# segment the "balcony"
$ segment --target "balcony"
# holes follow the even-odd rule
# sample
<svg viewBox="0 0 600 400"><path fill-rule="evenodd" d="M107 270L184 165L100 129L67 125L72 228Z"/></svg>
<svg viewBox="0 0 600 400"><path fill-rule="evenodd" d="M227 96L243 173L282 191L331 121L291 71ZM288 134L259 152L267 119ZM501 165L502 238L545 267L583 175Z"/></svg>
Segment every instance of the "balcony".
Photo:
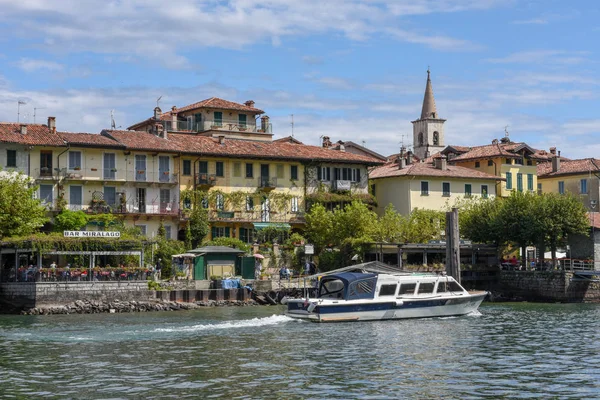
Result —
<svg viewBox="0 0 600 400"><path fill-rule="evenodd" d="M39 180L58 180L59 178L59 171L61 170L56 169L56 171L51 168L43 167L42 168L34 169L33 171L32 178Z"/></svg>
<svg viewBox="0 0 600 400"><path fill-rule="evenodd" d="M180 214L178 205L176 201L165 203L167 202L153 202L148 204L135 202L127 202L127 204L108 204L103 201L93 201L87 208L83 207L87 213L98 214L108 213L115 214L151 215L167 215L176 216Z"/></svg>
<svg viewBox="0 0 600 400"><path fill-rule="evenodd" d="M255 125L254 121L249 121L245 123L237 120L206 120L201 122L181 121L162 121L165 130L175 132L203 132L213 130L236 132L263 133L272 133L272 124L270 123L264 128Z"/></svg>
<svg viewBox="0 0 600 400"><path fill-rule="evenodd" d="M143 183L173 184L177 184L179 182L178 178L178 174L175 174L169 171L158 171L158 172L141 169L140 170L128 171L126 175L126 179L128 182Z"/></svg>
<svg viewBox="0 0 600 400"><path fill-rule="evenodd" d="M258 178L258 186L260 189L267 190L272 190L276 188L277 186L277 178L269 177L264 177L262 176Z"/></svg>
<svg viewBox="0 0 600 400"><path fill-rule="evenodd" d="M209 188L215 186L217 178L216 175L217 174L200 173L196 175L196 185L206 188Z"/></svg>
<svg viewBox="0 0 600 400"><path fill-rule="evenodd" d="M333 190L340 191L347 191L351 190L351 181L349 180L335 180L332 182L332 186Z"/></svg>

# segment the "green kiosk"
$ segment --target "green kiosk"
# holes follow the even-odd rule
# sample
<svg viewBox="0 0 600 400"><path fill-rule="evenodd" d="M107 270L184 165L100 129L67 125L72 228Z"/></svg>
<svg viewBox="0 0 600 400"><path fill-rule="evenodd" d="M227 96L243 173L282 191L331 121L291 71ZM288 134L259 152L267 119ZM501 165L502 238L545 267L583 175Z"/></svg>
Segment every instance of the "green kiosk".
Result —
<svg viewBox="0 0 600 400"><path fill-rule="evenodd" d="M194 262L194 280L199 280L220 279L237 276L241 276L245 279L254 279L254 257L244 257L245 252L241 250L224 246L207 246L188 251L187 253L191 253L196 255Z"/></svg>

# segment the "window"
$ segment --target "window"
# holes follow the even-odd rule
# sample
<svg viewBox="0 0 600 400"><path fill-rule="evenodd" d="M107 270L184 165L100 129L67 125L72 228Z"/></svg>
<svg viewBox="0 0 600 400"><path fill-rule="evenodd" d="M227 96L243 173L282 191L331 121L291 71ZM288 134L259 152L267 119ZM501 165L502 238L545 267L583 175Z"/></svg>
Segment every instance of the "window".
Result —
<svg viewBox="0 0 600 400"><path fill-rule="evenodd" d="M222 112L214 112L214 125L221 128L223 119L222 115Z"/></svg>
<svg viewBox="0 0 600 400"><path fill-rule="evenodd" d="M532 166L533 165L533 161L531 159L527 159L527 164L528 166Z"/></svg>
<svg viewBox="0 0 600 400"><path fill-rule="evenodd" d="M399 290L398 295L413 295L415 291L416 285L415 283L402 283Z"/></svg>
<svg viewBox="0 0 600 400"><path fill-rule="evenodd" d="M204 209L208 209L209 208L209 204L208 199L209 198L205 197L201 200L201 204Z"/></svg>
<svg viewBox="0 0 600 400"><path fill-rule="evenodd" d="M375 198L376 196L376 184L372 184L371 187L371 193Z"/></svg>
<svg viewBox="0 0 600 400"><path fill-rule="evenodd" d="M170 160L169 156L159 156L159 181L162 182L169 182L170 180Z"/></svg>
<svg viewBox="0 0 600 400"><path fill-rule="evenodd" d="M587 186L587 179L581 179L580 184L580 190L581 194L586 194L588 193Z"/></svg>
<svg viewBox="0 0 600 400"><path fill-rule="evenodd" d="M239 229L239 238L242 242L247 243L253 243L254 241L255 234L255 230L251 228L243 228L243 227Z"/></svg>
<svg viewBox="0 0 600 400"><path fill-rule="evenodd" d="M432 283L426 282L428 283L422 282L420 284L419 282L418 293L419 294L432 294L433 292L435 283L431 282Z"/></svg>
<svg viewBox="0 0 600 400"><path fill-rule="evenodd" d="M514 160L515 164L519 165L523 165L524 161L523 163L523 158L518 158Z"/></svg>
<svg viewBox="0 0 600 400"><path fill-rule="evenodd" d="M330 181L331 179L331 172L330 167L318 167L318 180L321 181Z"/></svg>
<svg viewBox="0 0 600 400"><path fill-rule="evenodd" d="M512 173L510 172L506 172L506 189L512 189Z"/></svg>
<svg viewBox="0 0 600 400"><path fill-rule="evenodd" d="M533 175L534 174L527 174L527 190L532 191L534 190Z"/></svg>
<svg viewBox="0 0 600 400"><path fill-rule="evenodd" d="M254 198L251 196L247 196L246 199L246 211L253 211L254 209Z"/></svg>
<svg viewBox="0 0 600 400"><path fill-rule="evenodd" d="M17 151L15 150L7 150L7 156L6 167L13 167L11 168L17 167Z"/></svg>
<svg viewBox="0 0 600 400"><path fill-rule="evenodd" d="M241 164L242 163L236 162L234 163L233 164L233 176L236 177L241 177Z"/></svg>
<svg viewBox="0 0 600 400"><path fill-rule="evenodd" d="M450 183L448 182L444 182L442 183L443 195L445 197L449 197L451 193L450 192Z"/></svg>
<svg viewBox="0 0 600 400"><path fill-rule="evenodd" d="M172 226L170 225L166 225L164 226L165 230L165 239L169 240L172 239Z"/></svg>
<svg viewBox="0 0 600 400"><path fill-rule="evenodd" d="M52 151L40 151L40 175L45 176L53 175L52 174L52 164L53 156Z"/></svg>
<svg viewBox="0 0 600 400"><path fill-rule="evenodd" d="M480 163L481 162L477 161L475 163L475 168L480 168Z"/></svg>
<svg viewBox="0 0 600 400"><path fill-rule="evenodd" d="M220 237L229 237L230 233L230 228L228 227L212 227L211 229L212 239L214 239Z"/></svg>
<svg viewBox="0 0 600 400"><path fill-rule="evenodd" d="M395 284L384 284L386 285L381 285L379 293L379 296L394 296L396 291L397 285Z"/></svg>
<svg viewBox="0 0 600 400"><path fill-rule="evenodd" d="M199 164L199 173L207 174L208 172L208 162L206 161L200 161Z"/></svg>
<svg viewBox="0 0 600 400"><path fill-rule="evenodd" d="M116 175L116 157L115 153L103 153L103 173L104 179L115 179Z"/></svg>
<svg viewBox="0 0 600 400"><path fill-rule="evenodd" d="M488 186L486 185L482 185L481 188L481 194L482 198L488 198Z"/></svg>
<svg viewBox="0 0 600 400"><path fill-rule="evenodd" d="M512 165L512 159L508 158L505 159L505 164Z"/></svg>
<svg viewBox="0 0 600 400"><path fill-rule="evenodd" d="M77 151L69 151L69 169L81 169L81 152Z"/></svg>
<svg viewBox="0 0 600 400"><path fill-rule="evenodd" d="M284 177L284 165L280 164L276 165L276 175L278 179L283 179Z"/></svg>
<svg viewBox="0 0 600 400"><path fill-rule="evenodd" d="M42 203L51 204L53 203L53 185L40 185L39 188L39 199L40 199Z"/></svg>
<svg viewBox="0 0 600 400"><path fill-rule="evenodd" d="M439 134L436 130L433 134L433 144L434 146L438 146L439 144Z"/></svg>
<svg viewBox="0 0 600 400"><path fill-rule="evenodd" d="M424 141L423 137L423 133L422 132L418 134L418 142L419 146L423 146Z"/></svg>
<svg viewBox="0 0 600 400"><path fill-rule="evenodd" d="M73 211L81 210L83 200L82 197L83 195L82 186L70 186L69 189L69 208L72 212Z"/></svg>
<svg viewBox="0 0 600 400"><path fill-rule="evenodd" d="M470 184L465 184L465 197L471 197L472 193L472 185Z"/></svg>
<svg viewBox="0 0 600 400"><path fill-rule="evenodd" d="M542 183L538 183L537 186L538 195L539 194L543 193L542 192Z"/></svg>
<svg viewBox="0 0 600 400"><path fill-rule="evenodd" d="M290 166L290 179L295 180L299 179L298 178L298 167L299 166L294 165Z"/></svg>
<svg viewBox="0 0 600 400"><path fill-rule="evenodd" d="M424 196L428 196L429 192L429 183L426 181L421 181L421 195Z"/></svg>
<svg viewBox="0 0 600 400"><path fill-rule="evenodd" d="M488 160L487 166L488 165L489 166L493 166L494 164L493 160Z"/></svg>
<svg viewBox="0 0 600 400"><path fill-rule="evenodd" d="M220 177L224 177L224 163L222 162L218 162L217 160L216 165L216 176Z"/></svg>
<svg viewBox="0 0 600 400"><path fill-rule="evenodd" d="M146 181L146 155L135 155L135 167L136 171L135 175L136 177L135 181Z"/></svg>
<svg viewBox="0 0 600 400"><path fill-rule="evenodd" d="M450 281L448 282L447 283L448 291L455 292L463 292L463 291L462 287L456 282L454 281Z"/></svg>
<svg viewBox="0 0 600 400"><path fill-rule="evenodd" d="M298 197L292 197L291 200L291 212L298 212Z"/></svg>
<svg viewBox="0 0 600 400"><path fill-rule="evenodd" d="M191 160L183 160L183 175L186 176L190 176L191 174Z"/></svg>
<svg viewBox="0 0 600 400"><path fill-rule="evenodd" d="M146 236L147 234L147 225L135 225L140 231L141 235Z"/></svg>
<svg viewBox="0 0 600 400"><path fill-rule="evenodd" d="M563 194L565 193L564 182L565 181L559 181L558 184L558 188L559 194Z"/></svg>
<svg viewBox="0 0 600 400"><path fill-rule="evenodd" d="M245 174L246 178L252 178L254 177L253 168L253 164L251 163L246 163L246 170Z"/></svg>
<svg viewBox="0 0 600 400"><path fill-rule="evenodd" d="M216 195L216 209L220 211L224 210L224 198L223 194L220 193Z"/></svg>
<svg viewBox="0 0 600 400"><path fill-rule="evenodd" d="M114 187L105 187L103 188L104 192L104 199L107 205L112 206L116 205L116 188Z"/></svg>
<svg viewBox="0 0 600 400"><path fill-rule="evenodd" d="M355 182L360 182L361 180L361 172L360 168L356 168L352 169L352 181Z"/></svg>
<svg viewBox="0 0 600 400"><path fill-rule="evenodd" d="M203 131L204 129L204 127L202 125L202 113L197 113L195 114L194 115L194 123L195 125L192 130L199 131Z"/></svg>
<svg viewBox="0 0 600 400"><path fill-rule="evenodd" d="M246 128L247 126L247 115L243 114L239 114L238 117L238 123L240 128Z"/></svg>
<svg viewBox="0 0 600 400"><path fill-rule="evenodd" d="M517 190L520 192L524 191L523 190L523 178L522 173L517 173Z"/></svg>
<svg viewBox="0 0 600 400"><path fill-rule="evenodd" d="M446 283L447 282L440 282L442 281L438 282L437 293L441 293L449 291L448 290Z"/></svg>

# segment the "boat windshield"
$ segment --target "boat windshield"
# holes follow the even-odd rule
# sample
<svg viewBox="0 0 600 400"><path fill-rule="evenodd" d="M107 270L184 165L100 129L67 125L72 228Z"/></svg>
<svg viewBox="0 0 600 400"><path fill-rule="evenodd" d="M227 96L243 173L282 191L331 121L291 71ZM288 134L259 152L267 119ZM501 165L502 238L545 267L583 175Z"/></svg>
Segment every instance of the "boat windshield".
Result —
<svg viewBox="0 0 600 400"><path fill-rule="evenodd" d="M331 279L322 281L320 286L318 298L340 298L340 299L344 297L343 290L344 292L344 282L339 279Z"/></svg>

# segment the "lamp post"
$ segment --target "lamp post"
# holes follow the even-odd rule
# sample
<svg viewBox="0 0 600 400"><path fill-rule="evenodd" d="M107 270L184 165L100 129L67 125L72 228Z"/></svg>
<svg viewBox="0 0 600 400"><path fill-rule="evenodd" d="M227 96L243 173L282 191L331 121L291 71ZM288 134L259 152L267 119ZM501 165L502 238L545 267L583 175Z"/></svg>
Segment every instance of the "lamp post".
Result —
<svg viewBox="0 0 600 400"><path fill-rule="evenodd" d="M596 269L596 244L594 227L595 223L595 209L597 205L598 201L594 199L590 200L590 207L592 211L592 241L593 257L594 267L592 268Z"/></svg>

